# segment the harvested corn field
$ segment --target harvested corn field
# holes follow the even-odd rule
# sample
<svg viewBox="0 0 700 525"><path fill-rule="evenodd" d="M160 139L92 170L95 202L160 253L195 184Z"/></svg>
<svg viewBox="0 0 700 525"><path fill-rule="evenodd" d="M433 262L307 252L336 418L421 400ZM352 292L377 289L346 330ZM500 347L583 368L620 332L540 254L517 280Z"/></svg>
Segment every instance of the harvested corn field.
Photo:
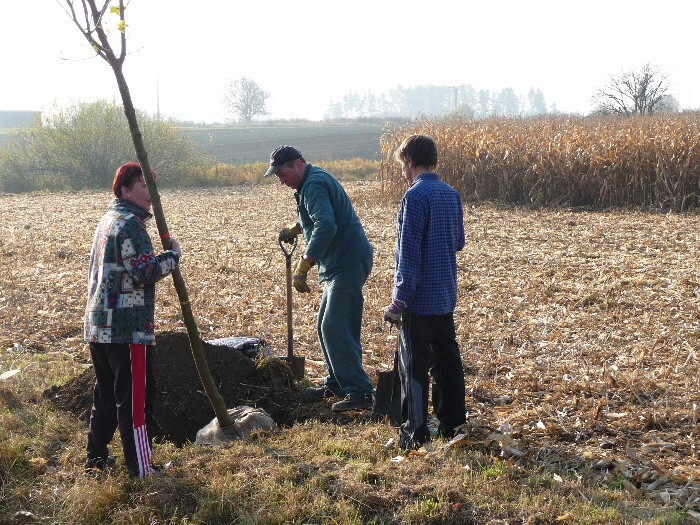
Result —
<svg viewBox="0 0 700 525"><path fill-rule="evenodd" d="M700 463L698 413L700 402L700 273L700 216L696 214L510 208L487 204L465 206L467 248L458 256L460 296L456 319L466 371L468 422L459 445L500 456L514 469L549 468L561 474L575 472L586 484L615 480L640 497L650 497L660 506L681 506L700 513ZM288 187L267 187L169 191L161 195L170 228L183 247L182 269L203 339L241 335L264 338L279 356L286 351L284 258L276 241L278 229L294 218L294 200ZM82 192L51 195L0 196L4 219L0 241L0 343L6 352L1 373L12 367L11 352L27 351L40 358L56 352L73 355L74 369L63 373L78 376L90 358L83 350L82 327L87 262L92 233L110 198L107 193ZM396 203L383 204L378 182L353 182L345 184L375 248L374 270L366 286L363 337L366 366L372 378L390 365L395 336L382 321L382 311L391 294ZM312 281L313 294L294 296L295 353L306 357L306 373L312 381L325 375L316 339L314 318L321 290ZM175 290L169 279L159 284L156 314L156 332L184 330ZM8 380L19 380L23 374L45 374L45 389L57 379L58 370L44 370L39 363Z"/></svg>
<svg viewBox="0 0 700 525"><path fill-rule="evenodd" d="M418 122L382 135L382 178L388 191L400 192L400 168L392 159L392 154L406 135L412 133L426 133L436 140L440 153L439 171L447 182L459 190L464 198L472 201L495 200L523 204L609 207L614 206L650 206L680 210L700 206L700 114L688 113L627 118L613 117L576 117L570 116L524 119L502 118L474 121L434 121Z"/></svg>

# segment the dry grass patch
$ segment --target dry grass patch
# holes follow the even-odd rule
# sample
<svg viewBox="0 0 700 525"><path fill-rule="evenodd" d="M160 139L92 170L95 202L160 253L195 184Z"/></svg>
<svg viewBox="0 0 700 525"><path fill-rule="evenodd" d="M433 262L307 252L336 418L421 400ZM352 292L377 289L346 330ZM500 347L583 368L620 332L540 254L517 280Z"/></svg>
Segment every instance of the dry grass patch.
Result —
<svg viewBox="0 0 700 525"><path fill-rule="evenodd" d="M78 375L90 359L83 349L82 328L87 262L92 233L110 198L106 192L50 195L0 196L0 208L6 218L0 237L0 373L20 371L0 384L0 521L10 521L19 510L56 523L333 523L691 523L700 513L700 456L697 448L700 366L698 361L700 217L696 214L662 214L628 210L591 212L566 209L528 210L486 204L464 208L469 245L458 255L460 296L456 319L467 376L469 418L460 441L451 447L438 440L434 451L392 462L398 451L382 448L396 429L364 418L336 423L308 422L245 442L214 448L156 444L156 461L171 464L164 477L131 483L119 468L99 483L81 476L86 429L69 414L52 410L42 401L41 391ZM204 339L246 334L266 339L279 356L286 352L284 259L275 240L278 229L295 217L291 190L273 184L256 187L163 192L162 198L170 228L183 245L182 269ZM382 323L382 310L391 293L396 204L387 204L379 197L379 182L361 181L346 184L375 249L375 267L365 288L364 359L371 376L389 366L396 336ZM308 380L315 381L325 374L314 328L320 289L312 283L315 293L294 297L295 352L306 357ZM158 284L157 330L183 331L177 298L170 280Z"/></svg>

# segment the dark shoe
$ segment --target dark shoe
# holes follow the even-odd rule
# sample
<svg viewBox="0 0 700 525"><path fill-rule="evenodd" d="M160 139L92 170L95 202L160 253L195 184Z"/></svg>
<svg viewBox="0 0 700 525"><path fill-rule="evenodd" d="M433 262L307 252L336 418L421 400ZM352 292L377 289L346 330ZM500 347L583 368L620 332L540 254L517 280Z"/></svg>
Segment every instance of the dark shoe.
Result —
<svg viewBox="0 0 700 525"><path fill-rule="evenodd" d="M427 441L424 442L412 440L408 441L399 440L399 446L404 452L408 452L419 449L427 443Z"/></svg>
<svg viewBox="0 0 700 525"><path fill-rule="evenodd" d="M83 467L86 474L94 477L106 469L114 467L116 463L116 458L110 455L105 458L100 457L92 458L88 458L85 463Z"/></svg>
<svg viewBox="0 0 700 525"><path fill-rule="evenodd" d="M332 404L331 409L334 412L339 412L353 410L358 410L371 409L373 405L373 394L348 394L344 399Z"/></svg>
<svg viewBox="0 0 700 525"><path fill-rule="evenodd" d="M340 394L333 392L329 387L325 385L319 386L313 386L305 388L302 393L305 398L316 400L321 400L325 398L338 397L340 396Z"/></svg>
<svg viewBox="0 0 700 525"><path fill-rule="evenodd" d="M461 422L454 426L445 426L444 424L440 423L437 430L437 436L449 440L455 437L459 433L464 430L466 422Z"/></svg>
<svg viewBox="0 0 700 525"><path fill-rule="evenodd" d="M454 429L446 429L438 428L437 431L436 436L447 440L451 439L455 436L455 432Z"/></svg>
<svg viewBox="0 0 700 525"><path fill-rule="evenodd" d="M150 475L144 476L145 477L155 477L159 476L163 474L165 469L161 466L152 464L151 469ZM133 471L129 470L129 477L132 479L143 479L139 475L138 471Z"/></svg>
<svg viewBox="0 0 700 525"><path fill-rule="evenodd" d="M108 467L113 467L116 463L116 458L110 455L105 458L102 457L88 458L84 464L84 468L89 469L95 469L102 470Z"/></svg>

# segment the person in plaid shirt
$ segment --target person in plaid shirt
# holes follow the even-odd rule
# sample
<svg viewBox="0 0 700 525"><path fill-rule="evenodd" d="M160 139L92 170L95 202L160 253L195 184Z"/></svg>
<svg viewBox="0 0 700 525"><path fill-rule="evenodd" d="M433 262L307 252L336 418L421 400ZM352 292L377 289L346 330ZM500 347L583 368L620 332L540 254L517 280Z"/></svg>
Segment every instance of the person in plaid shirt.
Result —
<svg viewBox="0 0 700 525"><path fill-rule="evenodd" d="M114 198L94 233L88 273L88 295L84 319L85 339L89 345L96 378L88 433L87 458L84 467L87 473L103 470L110 462L107 447L118 427L126 465L131 477L149 477L155 470L151 462L151 428L153 424L153 403L155 392L152 353L154 342L155 283L169 274L177 267L182 253L178 242L172 238L172 249L155 254L145 223L150 217L151 198L138 162L129 162L117 168L113 182Z"/></svg>
<svg viewBox="0 0 700 525"><path fill-rule="evenodd" d="M412 135L404 140L395 153L395 158L402 166L402 173L409 184L397 216L397 235L394 283L391 302L384 312L384 321L399 327L399 373L401 381L401 408L403 422L399 429L399 445L406 450L418 448L430 440L430 434L427 423L429 383L429 373L435 381L434 404L439 423L438 434L444 437L452 437L455 430L466 421L464 372L456 336L453 314L457 303L457 273L456 252L462 250L465 244L462 204L458 192L441 180L435 171L437 164L437 148L433 139L424 135Z"/></svg>

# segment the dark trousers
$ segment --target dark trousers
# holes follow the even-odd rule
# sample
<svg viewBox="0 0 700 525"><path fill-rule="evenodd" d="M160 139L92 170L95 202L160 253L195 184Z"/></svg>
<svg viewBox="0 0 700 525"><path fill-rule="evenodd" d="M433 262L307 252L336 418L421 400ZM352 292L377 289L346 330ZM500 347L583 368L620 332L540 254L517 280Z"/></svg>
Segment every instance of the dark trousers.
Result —
<svg viewBox="0 0 700 525"><path fill-rule="evenodd" d="M435 385L433 394L436 416L439 422L439 434L448 437L452 436L456 428L466 421L465 388L464 373L455 331L453 314L438 316L420 316L404 313L402 317L402 325L399 335L399 371L401 382L402 425L399 430L399 438L401 446L406 449L416 448L430 440L430 433L427 425L429 388L430 384L429 375L432 375Z"/></svg>
<svg viewBox="0 0 700 525"><path fill-rule="evenodd" d="M155 394L155 386L152 359L152 346L131 344L101 343L90 343L90 350L96 378L88 433L87 456L86 466L102 466L108 457L108 445L111 441L117 428L119 428L125 462L131 476L145 477L151 474L151 433L155 426L153 415L153 402Z"/></svg>

